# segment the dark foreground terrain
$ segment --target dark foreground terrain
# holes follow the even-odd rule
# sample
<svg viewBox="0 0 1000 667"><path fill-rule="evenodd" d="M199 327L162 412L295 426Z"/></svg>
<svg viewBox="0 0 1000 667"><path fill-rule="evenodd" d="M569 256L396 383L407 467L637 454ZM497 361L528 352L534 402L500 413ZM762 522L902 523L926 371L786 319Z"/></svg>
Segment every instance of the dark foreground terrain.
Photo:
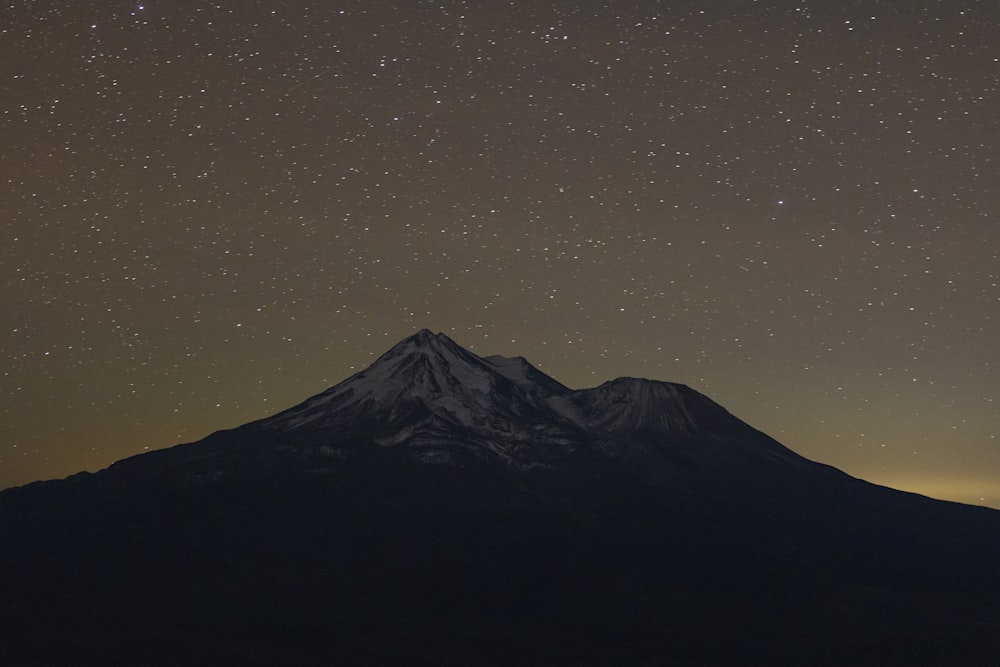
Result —
<svg viewBox="0 0 1000 667"><path fill-rule="evenodd" d="M0 492L0 665L1000 665L1000 512L886 490L801 458L686 387L627 378L579 392L567 389L520 360L476 357L444 337L423 332L397 345L366 371L279 415L190 444L125 460L105 471Z"/></svg>

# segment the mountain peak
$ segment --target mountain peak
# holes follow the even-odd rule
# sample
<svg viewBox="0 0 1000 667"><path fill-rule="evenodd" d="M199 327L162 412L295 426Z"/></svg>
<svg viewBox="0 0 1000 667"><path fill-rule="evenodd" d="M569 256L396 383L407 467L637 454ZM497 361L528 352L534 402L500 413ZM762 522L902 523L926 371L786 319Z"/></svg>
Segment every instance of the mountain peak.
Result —
<svg viewBox="0 0 1000 667"><path fill-rule="evenodd" d="M448 336L442 333L436 333L429 329L424 328L409 336L403 339L399 344L410 344L422 346L431 345L437 342L446 342L456 344Z"/></svg>
<svg viewBox="0 0 1000 667"><path fill-rule="evenodd" d="M707 397L685 385L681 384L630 377L619 377L590 390L579 392L577 401L598 417L600 427L615 430L623 429L636 430L664 430L675 433L694 433L733 419L726 410Z"/></svg>
<svg viewBox="0 0 1000 667"><path fill-rule="evenodd" d="M484 368L484 361L442 333L435 333L427 329L422 329L416 333L402 340L381 356L369 367L348 380L366 378L371 382L402 381L411 388L413 383L427 380L446 381L450 384L471 382L473 386L478 384L472 376L481 375Z"/></svg>
<svg viewBox="0 0 1000 667"><path fill-rule="evenodd" d="M496 357L483 359L459 345L445 334L422 329L400 341L363 370L324 392L265 421L274 429L368 429L380 435L374 439L382 443L407 441L417 434L439 433L443 423L464 430L478 431L491 422L522 419L540 409L549 394L568 392L566 388L525 362Z"/></svg>
<svg viewBox="0 0 1000 667"><path fill-rule="evenodd" d="M424 353L431 351L448 354L458 354L467 353L467 351L446 335L442 333L437 333L425 328L403 339L381 357L374 363L378 364L381 359L392 358L411 353Z"/></svg>

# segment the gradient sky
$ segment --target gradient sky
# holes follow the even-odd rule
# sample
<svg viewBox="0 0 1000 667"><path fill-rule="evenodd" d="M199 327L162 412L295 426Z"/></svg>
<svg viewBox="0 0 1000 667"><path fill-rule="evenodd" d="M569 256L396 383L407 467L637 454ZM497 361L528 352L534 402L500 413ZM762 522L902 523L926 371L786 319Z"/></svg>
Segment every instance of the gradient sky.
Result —
<svg viewBox="0 0 1000 667"><path fill-rule="evenodd" d="M0 353L0 487L98 469L134 453L184 442L279 411L347 377L419 327L442 331L479 354L520 354L567 385L581 389L623 374L684 382L803 455L872 481L940 497L1000 507L1000 220L1000 6L995 1L927 0L649 2L115 1L58 3L12 0L0 8Z"/></svg>

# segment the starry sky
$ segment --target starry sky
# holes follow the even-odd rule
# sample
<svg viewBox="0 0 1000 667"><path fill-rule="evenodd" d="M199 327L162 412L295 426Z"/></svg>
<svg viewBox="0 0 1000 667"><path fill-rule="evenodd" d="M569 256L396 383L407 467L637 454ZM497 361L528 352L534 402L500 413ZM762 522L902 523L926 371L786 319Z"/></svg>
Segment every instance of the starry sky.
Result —
<svg viewBox="0 0 1000 667"><path fill-rule="evenodd" d="M942 498L1000 507L1000 147L1000 6L992 0L745 0L642 2L179 0L51 2L11 0L0 8L0 488L100 468L128 455L188 441L277 412L347 377L419 327L443 332L479 354L522 355L570 387L583 388L624 374L687 383L798 452L865 479Z"/></svg>

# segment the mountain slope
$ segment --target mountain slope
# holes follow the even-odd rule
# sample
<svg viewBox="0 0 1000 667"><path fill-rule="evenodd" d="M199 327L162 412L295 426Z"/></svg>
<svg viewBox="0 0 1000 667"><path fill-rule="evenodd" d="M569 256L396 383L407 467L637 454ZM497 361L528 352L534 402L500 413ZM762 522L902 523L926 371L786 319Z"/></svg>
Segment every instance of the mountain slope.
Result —
<svg viewBox="0 0 1000 667"><path fill-rule="evenodd" d="M189 444L129 458L102 471L0 492L0 585L6 596L0 611L0 661L4 664L462 664L611 665L630 664L994 664L1000 651L1000 512L938 501L875 486L799 456L684 385L623 377L590 389L571 390L519 358L478 357L442 335L423 330L396 345L363 371L284 412Z"/></svg>

